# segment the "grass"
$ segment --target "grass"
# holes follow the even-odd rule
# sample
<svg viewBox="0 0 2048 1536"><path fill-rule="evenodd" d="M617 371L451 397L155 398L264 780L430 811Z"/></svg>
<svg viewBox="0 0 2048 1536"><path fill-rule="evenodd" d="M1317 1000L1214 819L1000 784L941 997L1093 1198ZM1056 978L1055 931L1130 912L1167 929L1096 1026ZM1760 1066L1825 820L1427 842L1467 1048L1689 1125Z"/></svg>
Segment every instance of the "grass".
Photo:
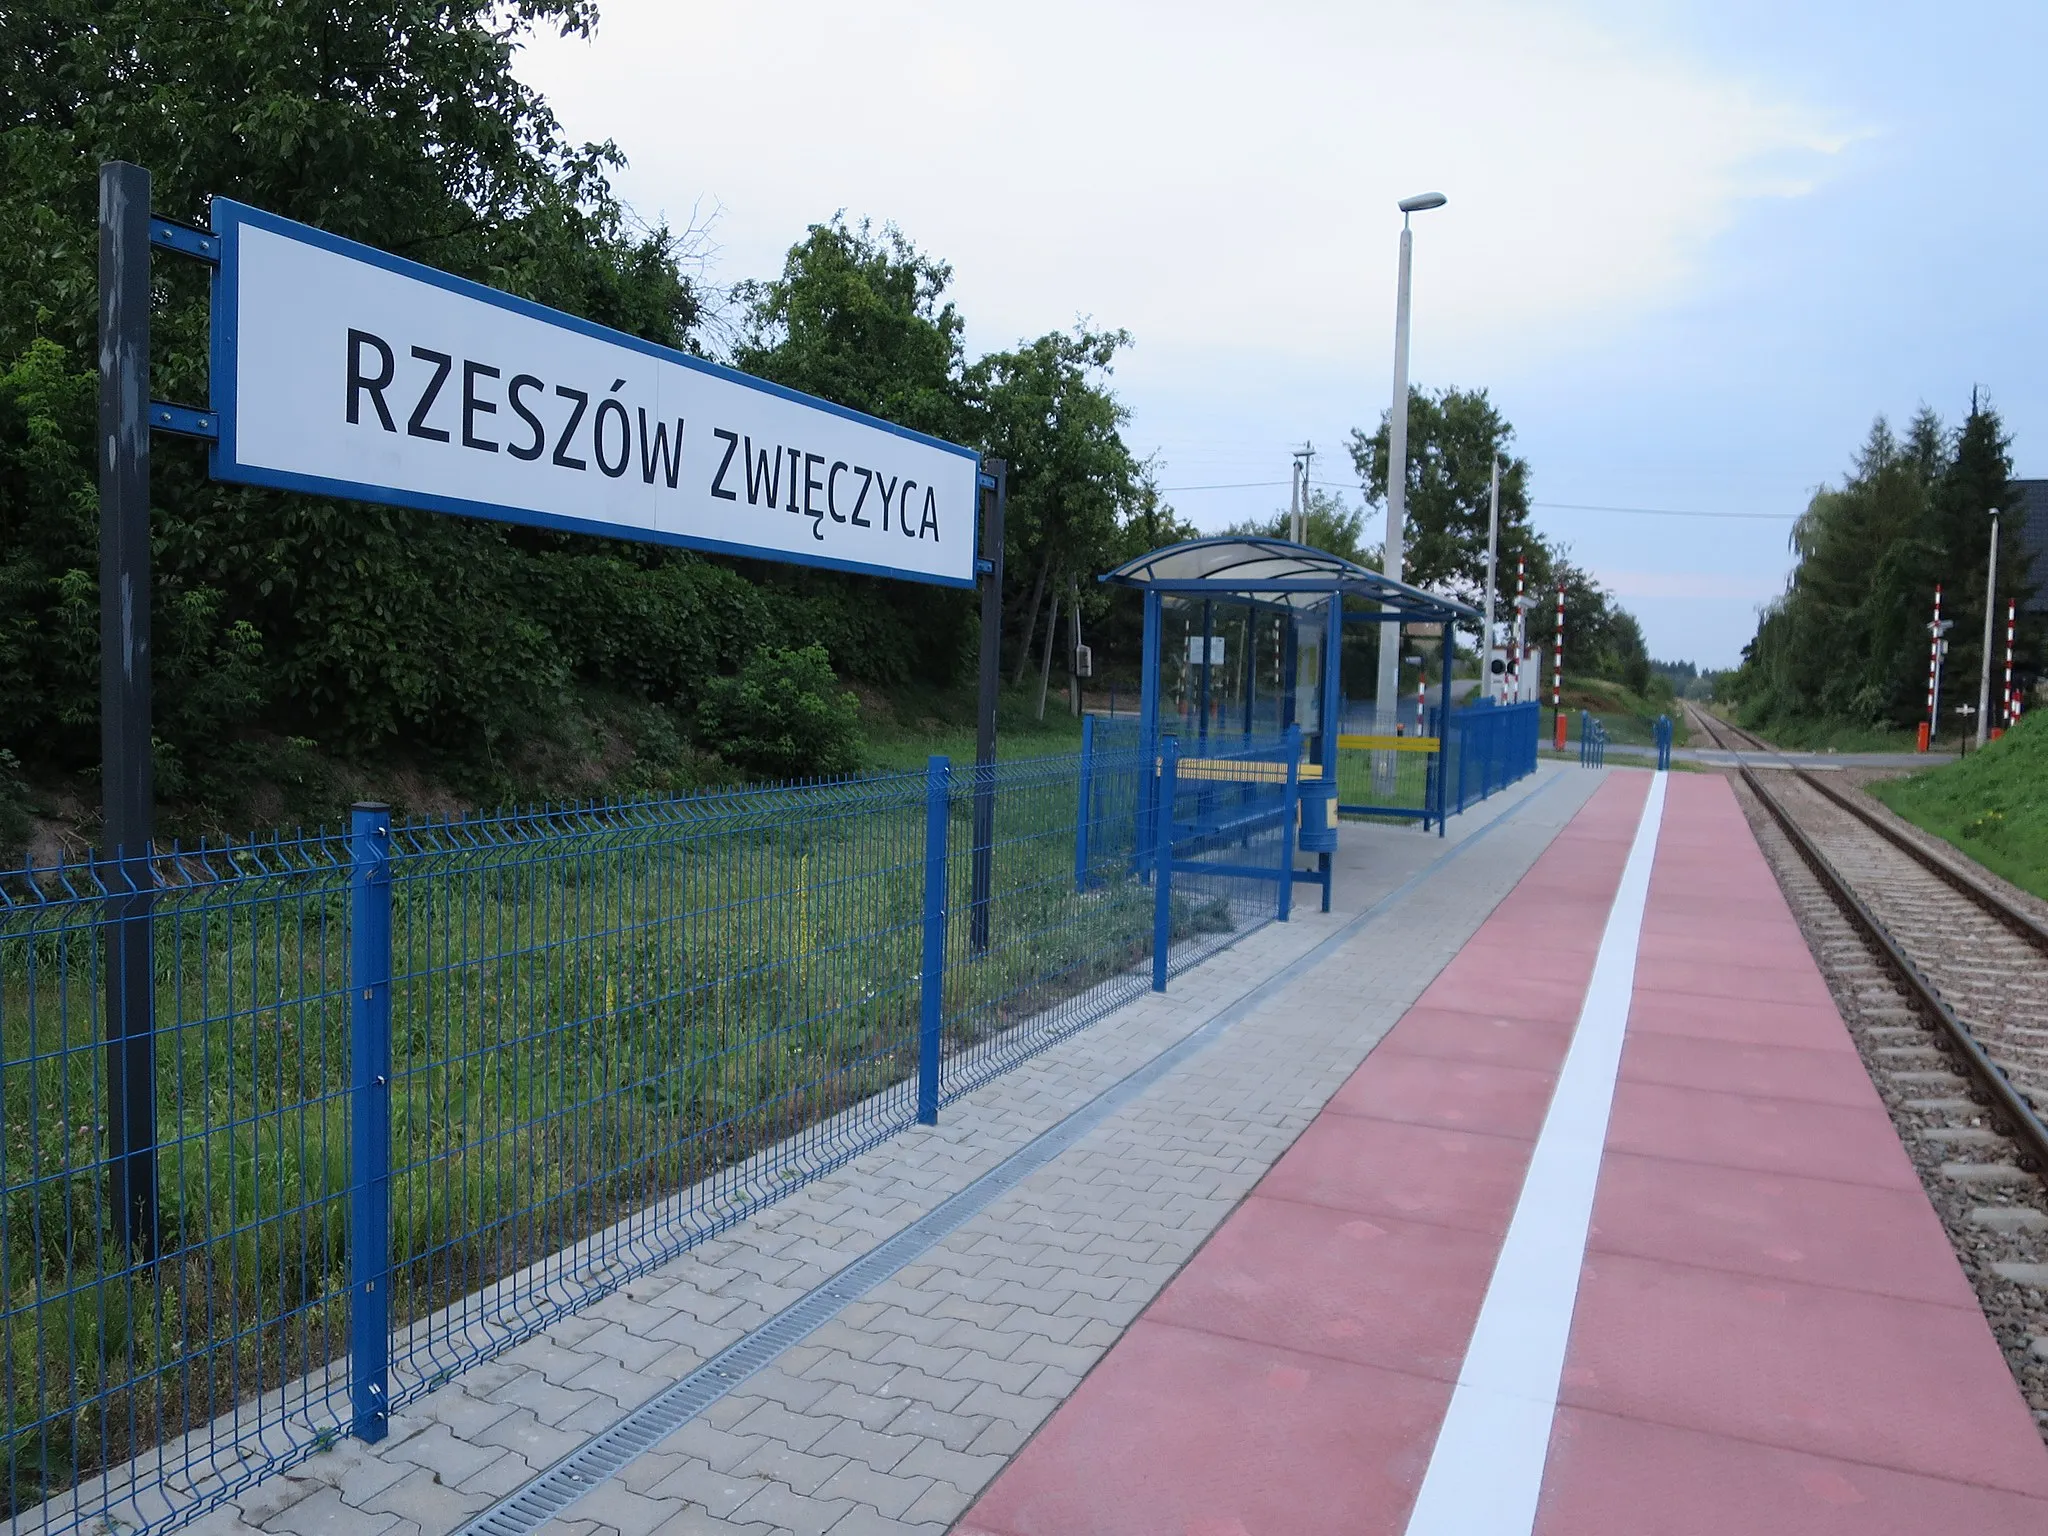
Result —
<svg viewBox="0 0 2048 1536"><path fill-rule="evenodd" d="M1946 840L1989 869L2039 897L2048 898L2048 716L2028 716L2002 738L1960 760L1907 776L1870 784L1870 791L1904 818Z"/></svg>
<svg viewBox="0 0 2048 1536"><path fill-rule="evenodd" d="M421 1318L672 1193L717 1176L705 1202L669 1218L687 1233L708 1231L845 1153L842 1144L807 1137L772 1170L747 1158L851 1108L865 1118L843 1135L886 1134L908 1115L907 1099L879 1096L914 1075L922 928L924 785L912 777L661 802L590 816L412 831L393 879L392 1106L393 1321ZM334 841L217 855L181 866L188 883L159 896L156 941L160 1261L138 1268L108 1233L97 897L0 907L0 1478L0 1513L11 1513L346 1353L351 1075L345 851ZM1006 764L996 803L989 949L968 953L972 798L957 795L949 818L951 911L944 1005L948 1061L984 1074L1029 1044L1014 1032L1131 970L1151 952L1154 894L1130 874L1138 764L1098 764L1088 880L1075 883L1076 760ZM469 1307L452 1335L414 1341L393 1388L479 1357L510 1323ZM1188 881L1171 914L1175 942L1227 934L1241 919L1226 897ZM347 1422L340 1394L305 1410L319 1428ZM532 1324L540 1300L514 1298Z"/></svg>
<svg viewBox="0 0 2048 1536"><path fill-rule="evenodd" d="M970 690L902 690L885 698L873 696L863 700L862 724L869 761L876 772L921 771L930 755L947 755L957 765L972 763L976 749L975 696ZM997 718L997 754L999 762L1079 751L1083 722L1069 713L1066 695L1056 688L1049 690L1043 722L1036 715L1037 686L1035 679L1017 688L1005 687L999 696ZM1105 707L1106 701L1091 694L1087 700L1091 710ZM1121 709L1135 707L1135 693L1118 699Z"/></svg>
<svg viewBox="0 0 2048 1536"><path fill-rule="evenodd" d="M1917 744L1915 731L1838 720L1777 718L1757 721L1740 712L1719 708L1712 712L1726 716L1775 746L1786 750L1849 753L1898 753L1915 751Z"/></svg>
<svg viewBox="0 0 2048 1536"><path fill-rule="evenodd" d="M1579 734L1578 712L1589 712L1605 726L1610 743L1647 746L1655 744L1655 721L1660 714L1673 720L1673 746L1690 745L1683 711L1675 699L1660 695L1655 697L1636 694L1618 681L1600 678L1572 679L1568 675L1562 697L1574 752ZM1551 718L1546 710L1545 723L1548 728Z"/></svg>

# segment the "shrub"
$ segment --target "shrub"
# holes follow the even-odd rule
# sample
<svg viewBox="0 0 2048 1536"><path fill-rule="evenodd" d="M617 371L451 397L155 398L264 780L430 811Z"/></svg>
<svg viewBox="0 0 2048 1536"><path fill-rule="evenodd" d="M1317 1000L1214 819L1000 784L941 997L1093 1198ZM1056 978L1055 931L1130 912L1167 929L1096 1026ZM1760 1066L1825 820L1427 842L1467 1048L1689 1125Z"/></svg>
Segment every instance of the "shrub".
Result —
<svg viewBox="0 0 2048 1536"><path fill-rule="evenodd" d="M771 779L845 775L861 768L864 745L858 731L858 702L853 694L840 690L825 649L814 642L799 649L758 646L737 676L713 680L698 705L699 740L733 766Z"/></svg>
<svg viewBox="0 0 2048 1536"><path fill-rule="evenodd" d="M19 763L14 754L4 747L0 747L0 868L8 867L14 860L13 854L26 843L30 827L28 787L19 774Z"/></svg>

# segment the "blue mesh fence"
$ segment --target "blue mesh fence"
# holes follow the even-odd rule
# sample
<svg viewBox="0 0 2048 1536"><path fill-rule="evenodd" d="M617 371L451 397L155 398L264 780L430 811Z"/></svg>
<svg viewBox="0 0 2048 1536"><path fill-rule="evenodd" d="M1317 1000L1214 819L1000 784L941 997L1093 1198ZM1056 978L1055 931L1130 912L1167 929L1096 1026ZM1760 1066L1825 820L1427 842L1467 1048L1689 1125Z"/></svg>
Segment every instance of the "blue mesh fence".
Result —
<svg viewBox="0 0 2048 1536"><path fill-rule="evenodd" d="M911 1124L918 1115L924 977L937 976L929 1092L954 1099L1153 985L1159 934L1175 973L1278 913L1294 819L1288 742L1236 743L1162 769L1120 730L1083 755L927 774L408 826L173 852L154 858L154 1072L158 1213L153 1254L125 1244L109 1217L109 1072L102 939L123 898L85 865L0 879L0 1276L0 1510L21 1532L170 1528L402 1404ZM928 902L927 839L936 824L945 856Z"/></svg>
<svg viewBox="0 0 2048 1536"><path fill-rule="evenodd" d="M347 1376L328 1367L346 1352L349 1150L348 849L340 839L313 838L175 852L154 860L156 1226L154 1262L143 1263L113 1231L108 1216L108 1073L101 935L129 888L85 865L0 881L0 1277L0 1436L5 1512L24 1530L66 1529L108 1518L139 1526L171 1524L336 1435L348 1423Z"/></svg>
<svg viewBox="0 0 2048 1536"><path fill-rule="evenodd" d="M996 814L987 947L976 947L971 813L976 788L970 768L955 784L950 859L943 1092L947 1100L970 1091L1150 987L1160 927L1153 852L1157 839L1157 761L1097 720L1090 725L1090 750L1076 757L998 764L992 774ZM1283 742L1232 742L1228 750L1176 761L1172 871L1166 924L1168 973L1174 975L1277 914L1287 793Z"/></svg>
<svg viewBox="0 0 2048 1536"><path fill-rule="evenodd" d="M1445 814L1458 813L1535 771L1541 723L1541 706L1533 702L1505 704L1482 702L1448 711L1444 734Z"/></svg>
<svg viewBox="0 0 2048 1536"><path fill-rule="evenodd" d="M574 815L511 818L397 831L393 850L392 1297L403 1326L393 1346L391 1400L397 1406L901 1129L911 1119L922 885L924 780L907 774L834 785L699 798Z"/></svg>

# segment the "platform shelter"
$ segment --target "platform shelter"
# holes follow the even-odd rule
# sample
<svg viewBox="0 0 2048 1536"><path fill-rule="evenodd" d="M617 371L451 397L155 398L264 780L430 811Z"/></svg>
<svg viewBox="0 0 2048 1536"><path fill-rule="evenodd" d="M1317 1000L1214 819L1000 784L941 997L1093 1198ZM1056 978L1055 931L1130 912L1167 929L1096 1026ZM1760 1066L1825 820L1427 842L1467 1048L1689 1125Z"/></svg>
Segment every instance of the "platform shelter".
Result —
<svg viewBox="0 0 2048 1536"><path fill-rule="evenodd" d="M1099 577L1105 583L1135 588L1145 596L1139 733L1151 756L1171 749L1187 768L1213 776L1215 758L1282 737L1298 737L1300 811L1298 849L1315 857L1314 869L1293 868L1293 878L1319 884L1327 911L1338 812L1336 764L1342 720L1341 643L1345 623L1436 625L1442 634L1437 697L1447 700L1457 622L1479 623L1477 609L1390 578L1330 552L1275 537L1231 535L1186 541L1151 551ZM1428 737L1344 739L1376 750L1438 752L1438 740ZM1412 814L1399 808L1362 805L1344 810Z"/></svg>

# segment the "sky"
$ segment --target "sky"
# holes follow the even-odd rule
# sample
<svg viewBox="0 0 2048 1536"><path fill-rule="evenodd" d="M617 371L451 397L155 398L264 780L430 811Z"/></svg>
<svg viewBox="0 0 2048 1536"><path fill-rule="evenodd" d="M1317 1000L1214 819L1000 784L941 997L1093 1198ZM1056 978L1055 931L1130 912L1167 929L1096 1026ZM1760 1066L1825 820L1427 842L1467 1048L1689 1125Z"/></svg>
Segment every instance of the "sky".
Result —
<svg viewBox="0 0 2048 1536"><path fill-rule="evenodd" d="M1082 322L1133 334L1113 382L1132 414L1127 436L1181 513L1208 530L1285 506L1290 450L1313 441L1316 479L1358 499L1344 440L1389 404L1400 197L1441 190L1449 205L1415 218L1411 380L1420 388L1485 388L1515 427L1541 532L1565 543L1638 617L1657 657L1731 666L1790 567L1790 522L1820 484L1839 480L1877 414L1902 422L1924 403L1953 421L1980 387L2012 432L2016 474L2048 476L2048 336L2040 270L2048 229L2040 174L2048 117L2037 109L2048 5L1560 0L1228 4L1054 0L977 6L813 0L605 0L595 38L530 42L517 65L577 140L612 139L629 160L615 185L640 216L703 229L710 284L772 275L808 225L838 214L896 224L920 248L950 263L971 354Z"/></svg>

